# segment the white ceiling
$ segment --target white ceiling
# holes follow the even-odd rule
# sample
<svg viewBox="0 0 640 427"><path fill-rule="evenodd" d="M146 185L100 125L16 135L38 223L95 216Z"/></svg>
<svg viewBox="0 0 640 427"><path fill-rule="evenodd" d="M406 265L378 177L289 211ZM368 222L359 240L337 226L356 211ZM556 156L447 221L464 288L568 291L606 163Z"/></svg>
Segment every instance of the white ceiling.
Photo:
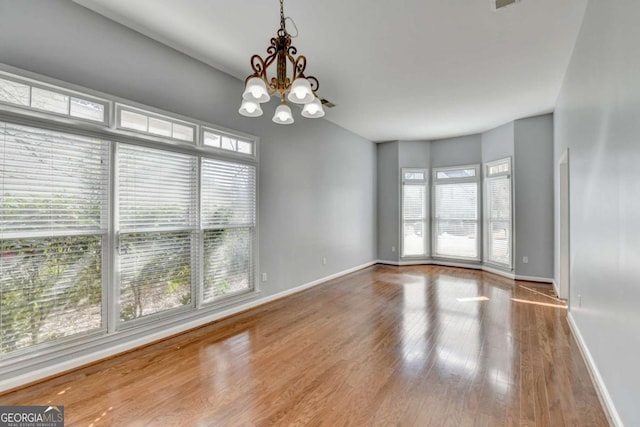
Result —
<svg viewBox="0 0 640 427"><path fill-rule="evenodd" d="M295 19L300 35L292 43L308 58L307 75L313 75L320 80L319 95L338 105L324 116L332 122L374 141L436 139L485 131L515 119L553 111L555 103L581 23L587 0L527 0L494 12L488 0L285 0L285 14ZM249 57L255 53L264 55L270 39L279 27L279 4L276 0L74 0L82 5L243 80L250 72Z"/></svg>

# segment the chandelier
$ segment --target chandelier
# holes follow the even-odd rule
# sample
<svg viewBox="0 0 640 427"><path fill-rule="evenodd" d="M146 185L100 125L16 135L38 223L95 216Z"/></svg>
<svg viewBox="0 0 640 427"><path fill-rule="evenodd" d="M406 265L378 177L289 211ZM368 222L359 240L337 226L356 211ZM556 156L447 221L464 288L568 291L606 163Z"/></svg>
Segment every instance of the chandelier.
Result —
<svg viewBox="0 0 640 427"><path fill-rule="evenodd" d="M301 116L309 118L319 118L325 115L320 99L316 95L319 85L318 81L315 77L305 76L306 58L303 54L296 57L297 49L291 45L291 35L286 29L285 23L286 19L283 10L283 0L280 0L280 28L277 32L277 37L271 38L265 59L256 54L252 56L250 61L253 72L245 81L245 88L239 114L249 117L257 117L263 114L260 104L268 102L272 96L279 95L281 102L276 109L272 121L279 124L290 124L294 122L293 115L287 101L304 105ZM276 75L269 78L267 72L270 66L276 63ZM292 65L291 76L286 75L288 64Z"/></svg>

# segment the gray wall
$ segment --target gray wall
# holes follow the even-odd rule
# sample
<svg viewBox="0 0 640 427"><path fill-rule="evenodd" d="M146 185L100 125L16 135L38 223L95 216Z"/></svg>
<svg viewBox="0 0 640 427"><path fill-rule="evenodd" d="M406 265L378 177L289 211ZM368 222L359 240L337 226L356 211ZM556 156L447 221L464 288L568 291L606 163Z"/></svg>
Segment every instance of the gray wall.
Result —
<svg viewBox="0 0 640 427"><path fill-rule="evenodd" d="M482 161L483 163L515 156L514 155L514 141L515 137L514 122L510 122L497 128L493 129L482 134L481 138Z"/></svg>
<svg viewBox="0 0 640 427"><path fill-rule="evenodd" d="M399 206L399 180L400 176L399 167L399 142L395 141L377 144L377 188L378 192L377 207L377 234L378 238L377 245L377 255L379 260L386 261L398 262L399 258L399 215L400 211Z"/></svg>
<svg viewBox="0 0 640 427"><path fill-rule="evenodd" d="M279 126L270 121L274 105L265 106L265 115L258 119L244 118L237 113L243 87L242 82L98 15L69 1L57 0L1 1L0 6L0 62L229 128L260 136L259 196L260 270L268 273L269 281L261 284L262 297L375 260L376 256L376 145L325 120L307 120L294 111L296 122L293 126ZM326 255L328 264L321 264Z"/></svg>
<svg viewBox="0 0 640 427"><path fill-rule="evenodd" d="M553 115L549 114L514 121L515 136L514 177L515 256L514 263L516 275L552 279L554 268L554 246L553 237L554 233L553 164ZM528 257L528 264L523 262L524 256Z"/></svg>
<svg viewBox="0 0 640 427"><path fill-rule="evenodd" d="M446 139L433 141L431 144L431 168L463 165L478 164L482 162L482 138L481 133L467 136Z"/></svg>
<svg viewBox="0 0 640 427"><path fill-rule="evenodd" d="M399 153L398 160L400 168L431 168L431 143L428 141L399 141Z"/></svg>
<svg viewBox="0 0 640 427"><path fill-rule="evenodd" d="M557 103L555 118L555 167L565 149L569 147L570 193L570 314L582 336L601 378L622 422L628 426L640 425L640 370L637 363L640 350L640 281L640 228L638 222L640 215L640 57L638 52L640 4L637 0L623 0L608 2L590 0L588 4L583 23ZM556 194L560 186L556 177ZM556 232L556 248L560 244Z"/></svg>

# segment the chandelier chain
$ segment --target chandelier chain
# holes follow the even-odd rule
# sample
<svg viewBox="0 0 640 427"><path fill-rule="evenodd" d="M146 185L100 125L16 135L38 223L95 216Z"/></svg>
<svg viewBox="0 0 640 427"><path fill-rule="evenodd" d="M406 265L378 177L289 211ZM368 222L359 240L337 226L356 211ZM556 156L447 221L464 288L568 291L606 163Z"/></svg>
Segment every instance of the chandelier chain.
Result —
<svg viewBox="0 0 640 427"><path fill-rule="evenodd" d="M284 0L280 0L280 16L281 20L280 25L281 23L281 29L285 31L286 33L285 22L285 18L284 14L283 5Z"/></svg>

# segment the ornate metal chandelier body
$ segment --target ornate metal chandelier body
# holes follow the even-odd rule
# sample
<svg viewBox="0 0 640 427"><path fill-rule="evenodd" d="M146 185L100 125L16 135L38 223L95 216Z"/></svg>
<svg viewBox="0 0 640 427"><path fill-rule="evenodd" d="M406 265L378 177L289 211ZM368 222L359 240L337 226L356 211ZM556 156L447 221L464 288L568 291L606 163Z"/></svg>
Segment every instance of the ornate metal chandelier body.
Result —
<svg viewBox="0 0 640 427"><path fill-rule="evenodd" d="M282 103L277 107L272 120L279 124L290 124L294 122L290 107L287 104L287 99L291 102L304 105L302 115L308 118L316 118L324 116L322 104L316 93L319 87L318 80L312 76L305 76L304 72L306 68L306 58L303 54L296 57L297 49L291 45L291 35L287 32L285 23L286 19L283 10L283 0L280 0L280 28L277 32L277 37L271 38L270 45L267 49L268 56L264 58L256 54L252 56L250 61L253 73L247 77L243 94L243 100L238 113L250 117L257 117L263 114L260 104L268 102L272 96L279 95ZM270 78L267 73L268 68L275 63L276 65L276 75ZM292 72L290 77L286 74L290 63Z"/></svg>

